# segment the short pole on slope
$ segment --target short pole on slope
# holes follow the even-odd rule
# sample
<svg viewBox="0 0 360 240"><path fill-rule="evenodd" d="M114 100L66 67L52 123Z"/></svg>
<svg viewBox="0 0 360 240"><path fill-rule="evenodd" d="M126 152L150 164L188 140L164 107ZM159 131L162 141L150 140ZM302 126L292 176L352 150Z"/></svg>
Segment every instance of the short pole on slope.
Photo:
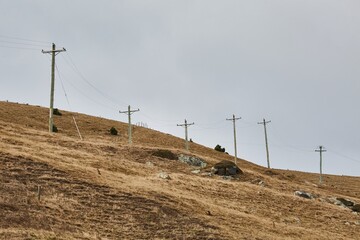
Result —
<svg viewBox="0 0 360 240"><path fill-rule="evenodd" d="M131 106L129 104L127 111L119 111L119 113L124 113L128 115L128 141L131 146L132 143L132 132L131 115L134 113L140 111L139 109L133 110L131 110Z"/></svg>
<svg viewBox="0 0 360 240"><path fill-rule="evenodd" d="M189 151L188 135L188 126L194 125L194 121L193 123L187 123L187 121L185 118L185 123L183 124L177 124L177 126L181 126L185 127L185 147L186 151Z"/></svg>
<svg viewBox="0 0 360 240"><path fill-rule="evenodd" d="M241 117L236 118L234 114L233 113L233 117L230 119L225 119L233 122L233 127L234 143L234 149L235 153L234 160L236 166L237 163L237 151L236 136L236 128L235 121L241 119Z"/></svg>
<svg viewBox="0 0 360 240"><path fill-rule="evenodd" d="M262 122L258 122L258 124L262 124L264 127L265 138L266 150L267 162L267 166L270 170L270 166L269 151L268 144L267 131L266 124L270 123L272 121L266 121L264 118Z"/></svg>
<svg viewBox="0 0 360 240"><path fill-rule="evenodd" d="M319 149L316 149L315 152L319 152L320 154L320 177L319 182L321 185L323 181L322 178L322 153L327 151L322 148L324 148L323 146L319 146Z"/></svg>

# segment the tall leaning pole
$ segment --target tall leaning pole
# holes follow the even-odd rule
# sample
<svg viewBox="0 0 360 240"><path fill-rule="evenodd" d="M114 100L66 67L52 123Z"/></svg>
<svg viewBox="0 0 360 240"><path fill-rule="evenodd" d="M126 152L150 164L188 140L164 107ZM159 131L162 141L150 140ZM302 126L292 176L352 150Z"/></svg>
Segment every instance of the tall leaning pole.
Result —
<svg viewBox="0 0 360 240"><path fill-rule="evenodd" d="M65 48L56 50L56 46L53 42L52 46L52 50L48 51L41 50L43 51L41 52L44 54L51 54L52 57L51 62L51 81L50 100L50 107L49 112L50 110L49 117L49 131L51 134L54 130L53 112L54 98L55 77L55 58L58 53L66 51L66 49Z"/></svg>
<svg viewBox="0 0 360 240"><path fill-rule="evenodd" d="M325 148L323 146L319 146L319 149L316 149L315 152L319 152L320 154L320 171L319 184L322 184L323 183L322 174L322 153L328 151L323 149Z"/></svg>
<svg viewBox="0 0 360 240"><path fill-rule="evenodd" d="M234 149L235 153L234 160L236 166L237 163L237 151L236 136L236 126L235 121L241 119L241 117L236 118L234 114L233 113L233 117L230 119L225 119L233 122L233 126L234 142Z"/></svg>

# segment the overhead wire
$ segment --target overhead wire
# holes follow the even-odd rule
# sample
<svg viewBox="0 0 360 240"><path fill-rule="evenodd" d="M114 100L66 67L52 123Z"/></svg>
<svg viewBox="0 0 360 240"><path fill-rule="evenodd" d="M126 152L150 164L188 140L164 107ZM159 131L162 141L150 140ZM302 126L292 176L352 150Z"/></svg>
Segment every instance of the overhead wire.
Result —
<svg viewBox="0 0 360 240"><path fill-rule="evenodd" d="M178 121L174 120L170 120L158 119L151 117L143 112L144 111L141 111L138 113L149 119L150 120L156 121L159 122L168 123L166 124L164 125L176 125Z"/></svg>
<svg viewBox="0 0 360 240"><path fill-rule="evenodd" d="M90 97L86 94L70 81L67 81L65 77L65 81L71 86L78 92L83 96L88 99L94 103L95 103L100 106L104 107L110 110L114 110L117 111L117 109L116 109L94 99L95 98Z"/></svg>
<svg viewBox="0 0 360 240"><path fill-rule="evenodd" d="M333 150L327 149L327 151L334 154L344 158L350 160L354 162L360 163L360 160L350 157L340 153Z"/></svg>
<svg viewBox="0 0 360 240"><path fill-rule="evenodd" d="M285 146L286 148L291 149L302 152L313 152L313 150L308 150L311 148L302 148L295 146L291 144L289 144L284 141L277 135L277 131L275 127L273 126L271 127L276 130L271 132L271 133L273 137L279 141L282 145L276 144L271 144L274 146L281 147Z"/></svg>
<svg viewBox="0 0 360 240"><path fill-rule="evenodd" d="M62 79L60 75L60 73L56 64L55 65L55 66L58 76L60 80L61 84L66 100L68 104L69 109L70 109L73 120L76 127L76 129L81 140L83 140L83 138L81 134L78 126L74 115L69 101L67 93L65 89L65 87L63 83Z"/></svg>
<svg viewBox="0 0 360 240"><path fill-rule="evenodd" d="M63 78L65 81L79 93L83 96L91 101L96 104L103 107L107 108L111 110L116 110L116 109L111 107L96 100L90 97L77 87L72 82L67 80L67 78ZM51 61L50 57L46 55L47 56L49 61L51 62ZM60 75L60 72L58 68L57 70L59 73ZM64 76L63 72L62 75Z"/></svg>
<svg viewBox="0 0 360 240"><path fill-rule="evenodd" d="M34 48L22 47L8 46L0 45L1 48L16 49L26 50L41 51L41 49L39 48Z"/></svg>
<svg viewBox="0 0 360 240"><path fill-rule="evenodd" d="M9 41L1 40L0 38L0 42L3 43L9 44L20 45L30 46L41 47L47 47L50 45L41 44L43 45L28 43L23 43L19 42Z"/></svg>
<svg viewBox="0 0 360 240"><path fill-rule="evenodd" d="M24 38L14 37L12 36L0 35L0 38L12 39L17 40L25 41L29 42L44 43L51 44L51 42L45 41L36 40Z"/></svg>
<svg viewBox="0 0 360 240"><path fill-rule="evenodd" d="M104 97L113 104L118 105L119 105L119 102L127 106L128 104L125 103L121 101L117 100L105 93L99 89L86 78L85 77L80 71L72 59L69 53L67 52L66 51L66 56L67 56L69 60L68 60L63 56L62 56L65 61L72 69L82 80L96 91L96 92Z"/></svg>

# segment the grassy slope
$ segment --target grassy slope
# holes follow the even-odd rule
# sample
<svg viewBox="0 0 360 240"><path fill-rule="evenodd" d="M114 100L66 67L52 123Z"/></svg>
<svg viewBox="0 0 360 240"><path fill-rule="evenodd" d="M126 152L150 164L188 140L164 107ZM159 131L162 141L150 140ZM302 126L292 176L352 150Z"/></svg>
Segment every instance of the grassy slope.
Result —
<svg viewBox="0 0 360 240"><path fill-rule="evenodd" d="M311 200L301 199L292 194L297 190L304 190L324 197L333 196L337 197L342 196L360 203L360 178L354 177L325 175L325 185L320 187L316 185L318 178L316 174L279 170L267 171L263 168L242 159L239 164L245 174L238 180L225 180L216 176L210 177L191 173L192 167L177 161L157 157L152 154L159 149L167 149L178 154L183 153L183 140L170 135L139 127L134 128L134 143L132 147L127 145L126 133L127 125L123 123L79 114L74 114L84 137L84 141L79 141L70 113L62 111L63 116L56 116L55 123L59 130L58 134L48 134L47 129L47 118L48 110L44 108L11 103L0 102L0 239L39 239L174 239L354 239L360 239L359 225L353 224L360 220L360 216L354 214L349 210L315 199ZM200 145L191 143L191 153L204 159L211 164L231 157ZM172 180L164 180L156 177L161 170L169 173ZM113 126L120 131L120 137L109 136L108 131ZM41 200L37 201L37 186L41 186ZM265 187L256 184L259 179L266 183Z"/></svg>

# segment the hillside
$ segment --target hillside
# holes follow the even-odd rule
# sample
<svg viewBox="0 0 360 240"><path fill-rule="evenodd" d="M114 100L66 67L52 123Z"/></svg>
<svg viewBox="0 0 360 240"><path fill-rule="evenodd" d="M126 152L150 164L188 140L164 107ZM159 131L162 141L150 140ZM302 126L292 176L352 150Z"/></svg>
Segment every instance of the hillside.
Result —
<svg viewBox="0 0 360 240"><path fill-rule="evenodd" d="M323 185L319 186L317 174L263 168L244 160L239 160L238 165L244 173L238 177L229 179L209 173L210 167L221 160L233 160L233 157L191 142L190 152L185 152L183 139L146 128L134 127L132 147L127 144L127 124L120 122L74 113L84 139L80 141L72 120L72 113L60 110L63 116L55 116L55 123L60 132L52 134L48 133L48 109L39 107L0 101L0 239L360 239L360 214L348 208L333 204L335 198L344 198L360 204L360 177L325 175ZM195 167L169 157L168 153L177 156L181 154L201 158L209 165L198 173L192 172ZM293 195L296 190L313 194L314 198L308 199ZM110 136L109 129L113 126L119 130L120 136ZM170 179L163 179L157 175L162 172L169 174Z"/></svg>

